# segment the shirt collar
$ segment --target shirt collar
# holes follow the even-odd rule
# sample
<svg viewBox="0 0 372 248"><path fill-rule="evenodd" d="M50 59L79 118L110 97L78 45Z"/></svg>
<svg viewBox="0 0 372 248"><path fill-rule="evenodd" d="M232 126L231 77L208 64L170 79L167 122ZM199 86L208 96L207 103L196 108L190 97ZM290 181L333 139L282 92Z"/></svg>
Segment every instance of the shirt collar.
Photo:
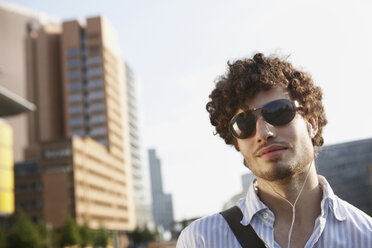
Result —
<svg viewBox="0 0 372 248"><path fill-rule="evenodd" d="M257 181L258 180L254 179L249 188L247 193L246 198L241 199L238 203L239 208L240 207L243 214L243 218L241 222L244 226L248 225L251 221L252 217L257 213L268 208L259 198L257 194Z"/></svg>
<svg viewBox="0 0 372 248"><path fill-rule="evenodd" d="M338 197L335 195L327 180L322 176L318 175L318 178L319 184L323 191L323 197L321 202L322 212L328 207L333 213L337 220L342 221L346 220L346 213L339 201Z"/></svg>
<svg viewBox="0 0 372 248"><path fill-rule="evenodd" d="M257 194L257 181L258 180L254 179L249 188L247 193L246 198L240 199L237 204L240 208L243 214L243 218L241 222L244 225L248 225L251 221L254 215L261 211L268 209L268 208L259 198ZM338 221L342 221L346 219L346 215L345 211L339 203L339 201L326 179L322 176L318 175L319 184L323 191L323 195L321 203L322 212L323 214L328 207L332 212Z"/></svg>

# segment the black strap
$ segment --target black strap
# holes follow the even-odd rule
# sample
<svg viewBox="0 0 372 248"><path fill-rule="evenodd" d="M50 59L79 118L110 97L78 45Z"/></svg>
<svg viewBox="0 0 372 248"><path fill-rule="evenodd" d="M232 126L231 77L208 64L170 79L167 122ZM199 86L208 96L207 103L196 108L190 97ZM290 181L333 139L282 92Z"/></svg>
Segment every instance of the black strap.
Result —
<svg viewBox="0 0 372 248"><path fill-rule="evenodd" d="M264 243L258 236L250 224L246 226L245 226L240 223L243 217L243 215L239 207L235 206L233 207L219 213L224 217L232 231L242 247L243 248L264 248L266 247Z"/></svg>

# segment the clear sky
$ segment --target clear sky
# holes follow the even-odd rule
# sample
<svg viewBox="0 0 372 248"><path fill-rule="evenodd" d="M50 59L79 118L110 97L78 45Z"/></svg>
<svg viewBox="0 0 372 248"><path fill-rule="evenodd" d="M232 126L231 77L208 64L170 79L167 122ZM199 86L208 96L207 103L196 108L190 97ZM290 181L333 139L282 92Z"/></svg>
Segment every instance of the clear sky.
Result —
<svg viewBox="0 0 372 248"><path fill-rule="evenodd" d="M57 16L63 19L85 18L90 16L103 15L109 19L118 32L123 56L132 68L140 85L142 112L142 138L144 148L156 148L162 161L165 191L173 194L176 219L189 218L219 211L224 203L233 195L241 191L240 176L248 171L242 164L242 157L233 148L226 146L219 137L214 136L205 107L217 76L225 72L227 61L249 56L258 51L268 54L290 55L289 59L295 66L311 73L316 84L322 87L324 94L324 102L329 123L324 130L325 143L329 144L372 137L371 93L372 45L372 1L314 0L270 0L253 1L245 0L186 0L178 1L170 0L106 1L88 0L77 1L15 0L9 1Z"/></svg>

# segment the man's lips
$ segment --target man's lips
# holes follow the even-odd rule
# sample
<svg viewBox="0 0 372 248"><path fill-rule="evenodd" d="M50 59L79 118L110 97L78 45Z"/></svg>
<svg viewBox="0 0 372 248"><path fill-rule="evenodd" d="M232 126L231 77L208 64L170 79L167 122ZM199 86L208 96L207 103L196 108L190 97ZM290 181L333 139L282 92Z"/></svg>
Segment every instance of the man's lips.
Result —
<svg viewBox="0 0 372 248"><path fill-rule="evenodd" d="M271 157L276 156L282 154L286 149L287 151L288 147L281 145L273 144L275 145L272 145L266 146L260 149L256 152L256 156L259 157Z"/></svg>

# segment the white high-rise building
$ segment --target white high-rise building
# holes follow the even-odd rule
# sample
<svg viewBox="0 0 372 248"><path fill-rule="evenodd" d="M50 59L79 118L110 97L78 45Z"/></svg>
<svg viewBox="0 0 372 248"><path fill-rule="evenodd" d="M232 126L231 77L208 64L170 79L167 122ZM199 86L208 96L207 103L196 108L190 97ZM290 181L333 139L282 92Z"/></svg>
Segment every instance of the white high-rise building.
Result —
<svg viewBox="0 0 372 248"><path fill-rule="evenodd" d="M133 179L134 198L136 215L136 220L137 226L142 227L146 226L149 227L153 226L150 197L149 192L149 186L148 177L146 177L145 170L147 167L143 158L143 152L141 144L140 125L140 115L138 93L138 85L136 81L132 70L126 62L125 67L127 88L128 102L129 125L131 152L131 156Z"/></svg>

